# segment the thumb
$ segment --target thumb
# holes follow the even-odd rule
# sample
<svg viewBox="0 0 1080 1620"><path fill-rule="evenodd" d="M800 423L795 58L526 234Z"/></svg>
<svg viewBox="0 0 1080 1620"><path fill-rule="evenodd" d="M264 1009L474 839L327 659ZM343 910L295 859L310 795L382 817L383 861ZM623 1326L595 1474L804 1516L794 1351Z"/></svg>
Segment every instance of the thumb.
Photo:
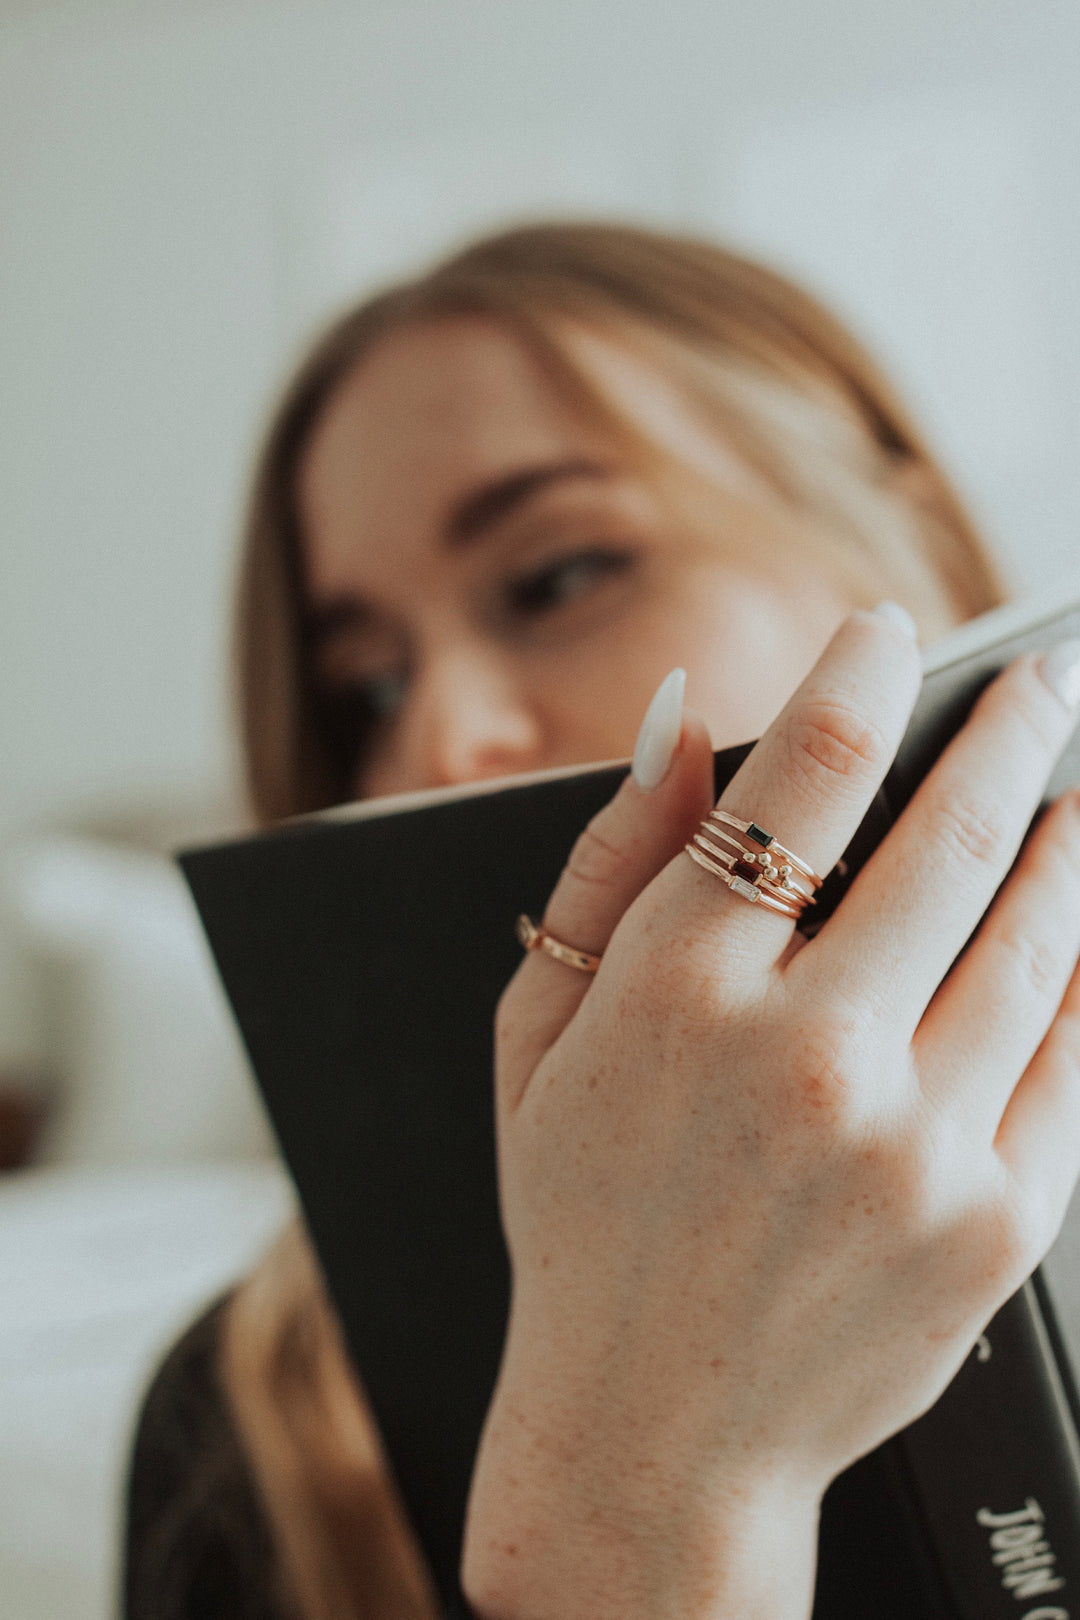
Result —
<svg viewBox="0 0 1080 1620"><path fill-rule="evenodd" d="M681 707L686 673L678 668L661 683L641 724L631 774L578 838L541 921L544 932L576 950L602 956L619 921L638 895L684 846L713 804L712 746L703 720ZM501 1089L505 1103L514 1108L536 1064L570 1021L591 986L592 976L537 950L529 952L500 1000L496 1024Z"/></svg>

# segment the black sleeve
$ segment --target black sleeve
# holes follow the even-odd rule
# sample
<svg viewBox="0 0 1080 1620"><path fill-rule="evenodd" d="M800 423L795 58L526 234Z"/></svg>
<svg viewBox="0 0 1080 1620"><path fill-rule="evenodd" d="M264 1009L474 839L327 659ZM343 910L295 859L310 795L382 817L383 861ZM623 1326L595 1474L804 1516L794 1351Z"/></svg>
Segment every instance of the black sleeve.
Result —
<svg viewBox="0 0 1080 1620"><path fill-rule="evenodd" d="M280 1593L280 1579L271 1536L216 1373L223 1299L186 1330L160 1367L141 1408L127 1483L122 1609L124 1620L294 1620Z"/></svg>

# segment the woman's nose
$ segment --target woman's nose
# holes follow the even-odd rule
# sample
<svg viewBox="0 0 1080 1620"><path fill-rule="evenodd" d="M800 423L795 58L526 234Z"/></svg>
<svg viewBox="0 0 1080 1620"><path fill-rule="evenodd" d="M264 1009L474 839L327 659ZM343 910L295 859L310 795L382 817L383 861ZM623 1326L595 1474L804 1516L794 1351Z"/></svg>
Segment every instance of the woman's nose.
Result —
<svg viewBox="0 0 1080 1620"><path fill-rule="evenodd" d="M542 762L543 741L540 721L520 686L499 659L457 654L441 659L420 676L413 697L414 755L425 786L448 786L536 769Z"/></svg>

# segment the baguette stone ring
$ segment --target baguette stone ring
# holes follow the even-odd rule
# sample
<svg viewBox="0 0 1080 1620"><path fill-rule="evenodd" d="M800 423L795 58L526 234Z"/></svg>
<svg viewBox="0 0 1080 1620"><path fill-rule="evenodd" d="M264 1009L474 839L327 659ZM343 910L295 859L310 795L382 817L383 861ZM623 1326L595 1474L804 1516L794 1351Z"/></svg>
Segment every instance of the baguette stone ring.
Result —
<svg viewBox="0 0 1080 1620"><path fill-rule="evenodd" d="M572 947L557 939L541 927L536 926L526 914L518 916L516 927L517 937L526 951L542 950L555 960L589 974L595 974L600 965L601 957Z"/></svg>
<svg viewBox="0 0 1080 1620"><path fill-rule="evenodd" d="M720 810L712 810L685 849L697 864L719 878L740 897L797 919L808 906L815 903L815 891L822 886L823 879L804 861L753 820L747 821Z"/></svg>

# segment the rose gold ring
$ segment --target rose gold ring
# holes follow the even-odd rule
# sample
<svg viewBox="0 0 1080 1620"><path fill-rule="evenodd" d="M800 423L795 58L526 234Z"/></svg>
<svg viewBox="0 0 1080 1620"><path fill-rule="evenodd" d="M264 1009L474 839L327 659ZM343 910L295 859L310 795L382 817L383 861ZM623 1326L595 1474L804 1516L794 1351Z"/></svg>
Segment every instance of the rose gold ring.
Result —
<svg viewBox="0 0 1080 1620"><path fill-rule="evenodd" d="M523 914L518 917L516 927L517 937L526 951L542 950L557 961L586 973L594 974L600 966L601 956L581 951L558 940L544 929L535 925L527 915Z"/></svg>
<svg viewBox="0 0 1080 1620"><path fill-rule="evenodd" d="M809 865L754 821L745 821L719 809L714 809L705 820L721 830L725 827L734 829L745 836L744 847L749 848L757 862L764 868L774 867L782 877L785 865L793 870L786 875L797 873L806 879L814 891L822 886L823 880Z"/></svg>
<svg viewBox="0 0 1080 1620"><path fill-rule="evenodd" d="M730 866L739 860L753 870L742 875L779 893L781 897L810 904L814 903L814 884L781 855L752 848L739 834L718 823L710 816L701 825L694 841Z"/></svg>
<svg viewBox="0 0 1080 1620"><path fill-rule="evenodd" d="M730 857L731 865L722 864L723 857L714 857L703 849L696 836L694 842L685 846L686 853L700 866L722 880L734 892L750 902L756 903L795 919L800 918L808 902L795 900L793 896L781 897L775 890L764 885L759 875L753 876L753 868L748 868L752 876L746 876L735 868L749 865Z"/></svg>
<svg viewBox="0 0 1080 1620"><path fill-rule="evenodd" d="M782 845L756 822L741 820L724 811L713 810L684 849L697 864L717 877L742 898L795 919L799 918L808 906L815 904L815 891L824 882L806 862Z"/></svg>

